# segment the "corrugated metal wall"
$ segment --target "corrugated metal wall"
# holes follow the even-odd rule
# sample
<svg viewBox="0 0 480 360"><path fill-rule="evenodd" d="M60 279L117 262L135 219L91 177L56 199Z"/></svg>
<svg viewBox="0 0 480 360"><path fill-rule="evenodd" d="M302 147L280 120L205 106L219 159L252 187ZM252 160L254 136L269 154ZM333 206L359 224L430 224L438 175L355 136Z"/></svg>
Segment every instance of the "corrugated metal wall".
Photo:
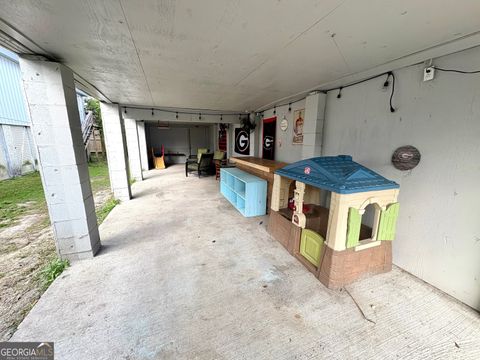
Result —
<svg viewBox="0 0 480 360"><path fill-rule="evenodd" d="M21 72L17 55L7 50L0 48L0 180L23 174L36 169L37 160L36 151L31 132L30 125L30 121L23 92L23 86L21 80ZM83 105L85 94L81 93L77 93L77 98L78 108L82 122L85 120L85 112Z"/></svg>
<svg viewBox="0 0 480 360"><path fill-rule="evenodd" d="M27 110L21 80L21 71L18 63L18 59L17 55L6 50L0 48L0 180L14 176L21 175L36 168L36 152L32 138L30 126L30 122Z"/></svg>
<svg viewBox="0 0 480 360"><path fill-rule="evenodd" d="M0 180L25 174L36 169L37 165L36 153L32 138L31 130L29 126L24 126L0 124Z"/></svg>
<svg viewBox="0 0 480 360"><path fill-rule="evenodd" d="M28 125L30 121L28 116L23 94L21 79L21 74L18 62L16 60L16 55L5 50L1 49L0 52L0 124L21 125Z"/></svg>

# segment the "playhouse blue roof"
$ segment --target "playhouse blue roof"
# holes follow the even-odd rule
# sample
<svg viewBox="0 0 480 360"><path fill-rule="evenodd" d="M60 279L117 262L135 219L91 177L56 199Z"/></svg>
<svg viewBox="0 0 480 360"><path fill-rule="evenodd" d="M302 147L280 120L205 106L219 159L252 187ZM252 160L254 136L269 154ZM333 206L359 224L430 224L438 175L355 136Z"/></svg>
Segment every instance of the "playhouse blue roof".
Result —
<svg viewBox="0 0 480 360"><path fill-rule="evenodd" d="M276 174L316 187L342 194L347 194L371 191L400 188L398 184L385 178L373 171L353 161L351 156L345 155L329 156L312 158L295 162L277 170Z"/></svg>

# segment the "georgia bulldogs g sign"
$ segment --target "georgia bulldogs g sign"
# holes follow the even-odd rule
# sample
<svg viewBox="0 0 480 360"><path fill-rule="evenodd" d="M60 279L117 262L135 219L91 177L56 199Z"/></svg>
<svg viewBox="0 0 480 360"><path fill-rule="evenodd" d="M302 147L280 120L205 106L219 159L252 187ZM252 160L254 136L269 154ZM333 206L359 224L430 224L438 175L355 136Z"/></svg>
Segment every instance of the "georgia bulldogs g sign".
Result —
<svg viewBox="0 0 480 360"><path fill-rule="evenodd" d="M263 148L262 157L265 159L274 160L275 156L275 147L276 125L276 117L270 117L272 118L263 119Z"/></svg>
<svg viewBox="0 0 480 360"><path fill-rule="evenodd" d="M236 128L235 131L235 152L239 154L245 155L249 155L250 151L249 150L249 133L241 128Z"/></svg>
<svg viewBox="0 0 480 360"><path fill-rule="evenodd" d="M274 140L272 136L265 136L264 138L264 142L263 146L264 150L270 151L272 148L274 144Z"/></svg>

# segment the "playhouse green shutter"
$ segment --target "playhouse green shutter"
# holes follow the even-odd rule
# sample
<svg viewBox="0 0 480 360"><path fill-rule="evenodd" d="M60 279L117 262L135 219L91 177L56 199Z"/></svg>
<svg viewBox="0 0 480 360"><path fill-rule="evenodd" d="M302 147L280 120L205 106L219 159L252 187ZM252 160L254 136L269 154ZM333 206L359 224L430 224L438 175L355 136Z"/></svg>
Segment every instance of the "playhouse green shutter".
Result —
<svg viewBox="0 0 480 360"><path fill-rule="evenodd" d="M360 235L361 221L361 216L358 209L353 208L349 208L348 222L347 227L347 236L346 247L349 248L354 247L358 244Z"/></svg>
<svg viewBox="0 0 480 360"><path fill-rule="evenodd" d="M386 210L382 211L381 213L378 231L377 240L393 240L395 236L396 225L396 221L398 216L399 210L399 203L393 203L388 206Z"/></svg>

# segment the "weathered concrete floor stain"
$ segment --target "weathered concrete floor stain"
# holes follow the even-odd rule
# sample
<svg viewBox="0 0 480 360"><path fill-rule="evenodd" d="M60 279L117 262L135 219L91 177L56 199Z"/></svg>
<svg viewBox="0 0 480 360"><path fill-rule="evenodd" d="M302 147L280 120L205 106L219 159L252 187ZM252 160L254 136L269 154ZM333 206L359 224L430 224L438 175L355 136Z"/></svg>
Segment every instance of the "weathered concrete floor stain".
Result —
<svg viewBox="0 0 480 360"><path fill-rule="evenodd" d="M265 229L267 218L244 218L218 193L218 183L212 178L183 177L183 166L160 171L149 171L144 182L133 184L134 199L116 207L101 226L103 249L96 258L74 264L50 287L27 317L11 340L54 341L58 359L308 359L312 358L347 359L480 359L480 317L477 313L397 268L390 273L376 276L349 286L348 290L367 317L376 323L366 321L346 291L329 291L268 235Z"/></svg>

